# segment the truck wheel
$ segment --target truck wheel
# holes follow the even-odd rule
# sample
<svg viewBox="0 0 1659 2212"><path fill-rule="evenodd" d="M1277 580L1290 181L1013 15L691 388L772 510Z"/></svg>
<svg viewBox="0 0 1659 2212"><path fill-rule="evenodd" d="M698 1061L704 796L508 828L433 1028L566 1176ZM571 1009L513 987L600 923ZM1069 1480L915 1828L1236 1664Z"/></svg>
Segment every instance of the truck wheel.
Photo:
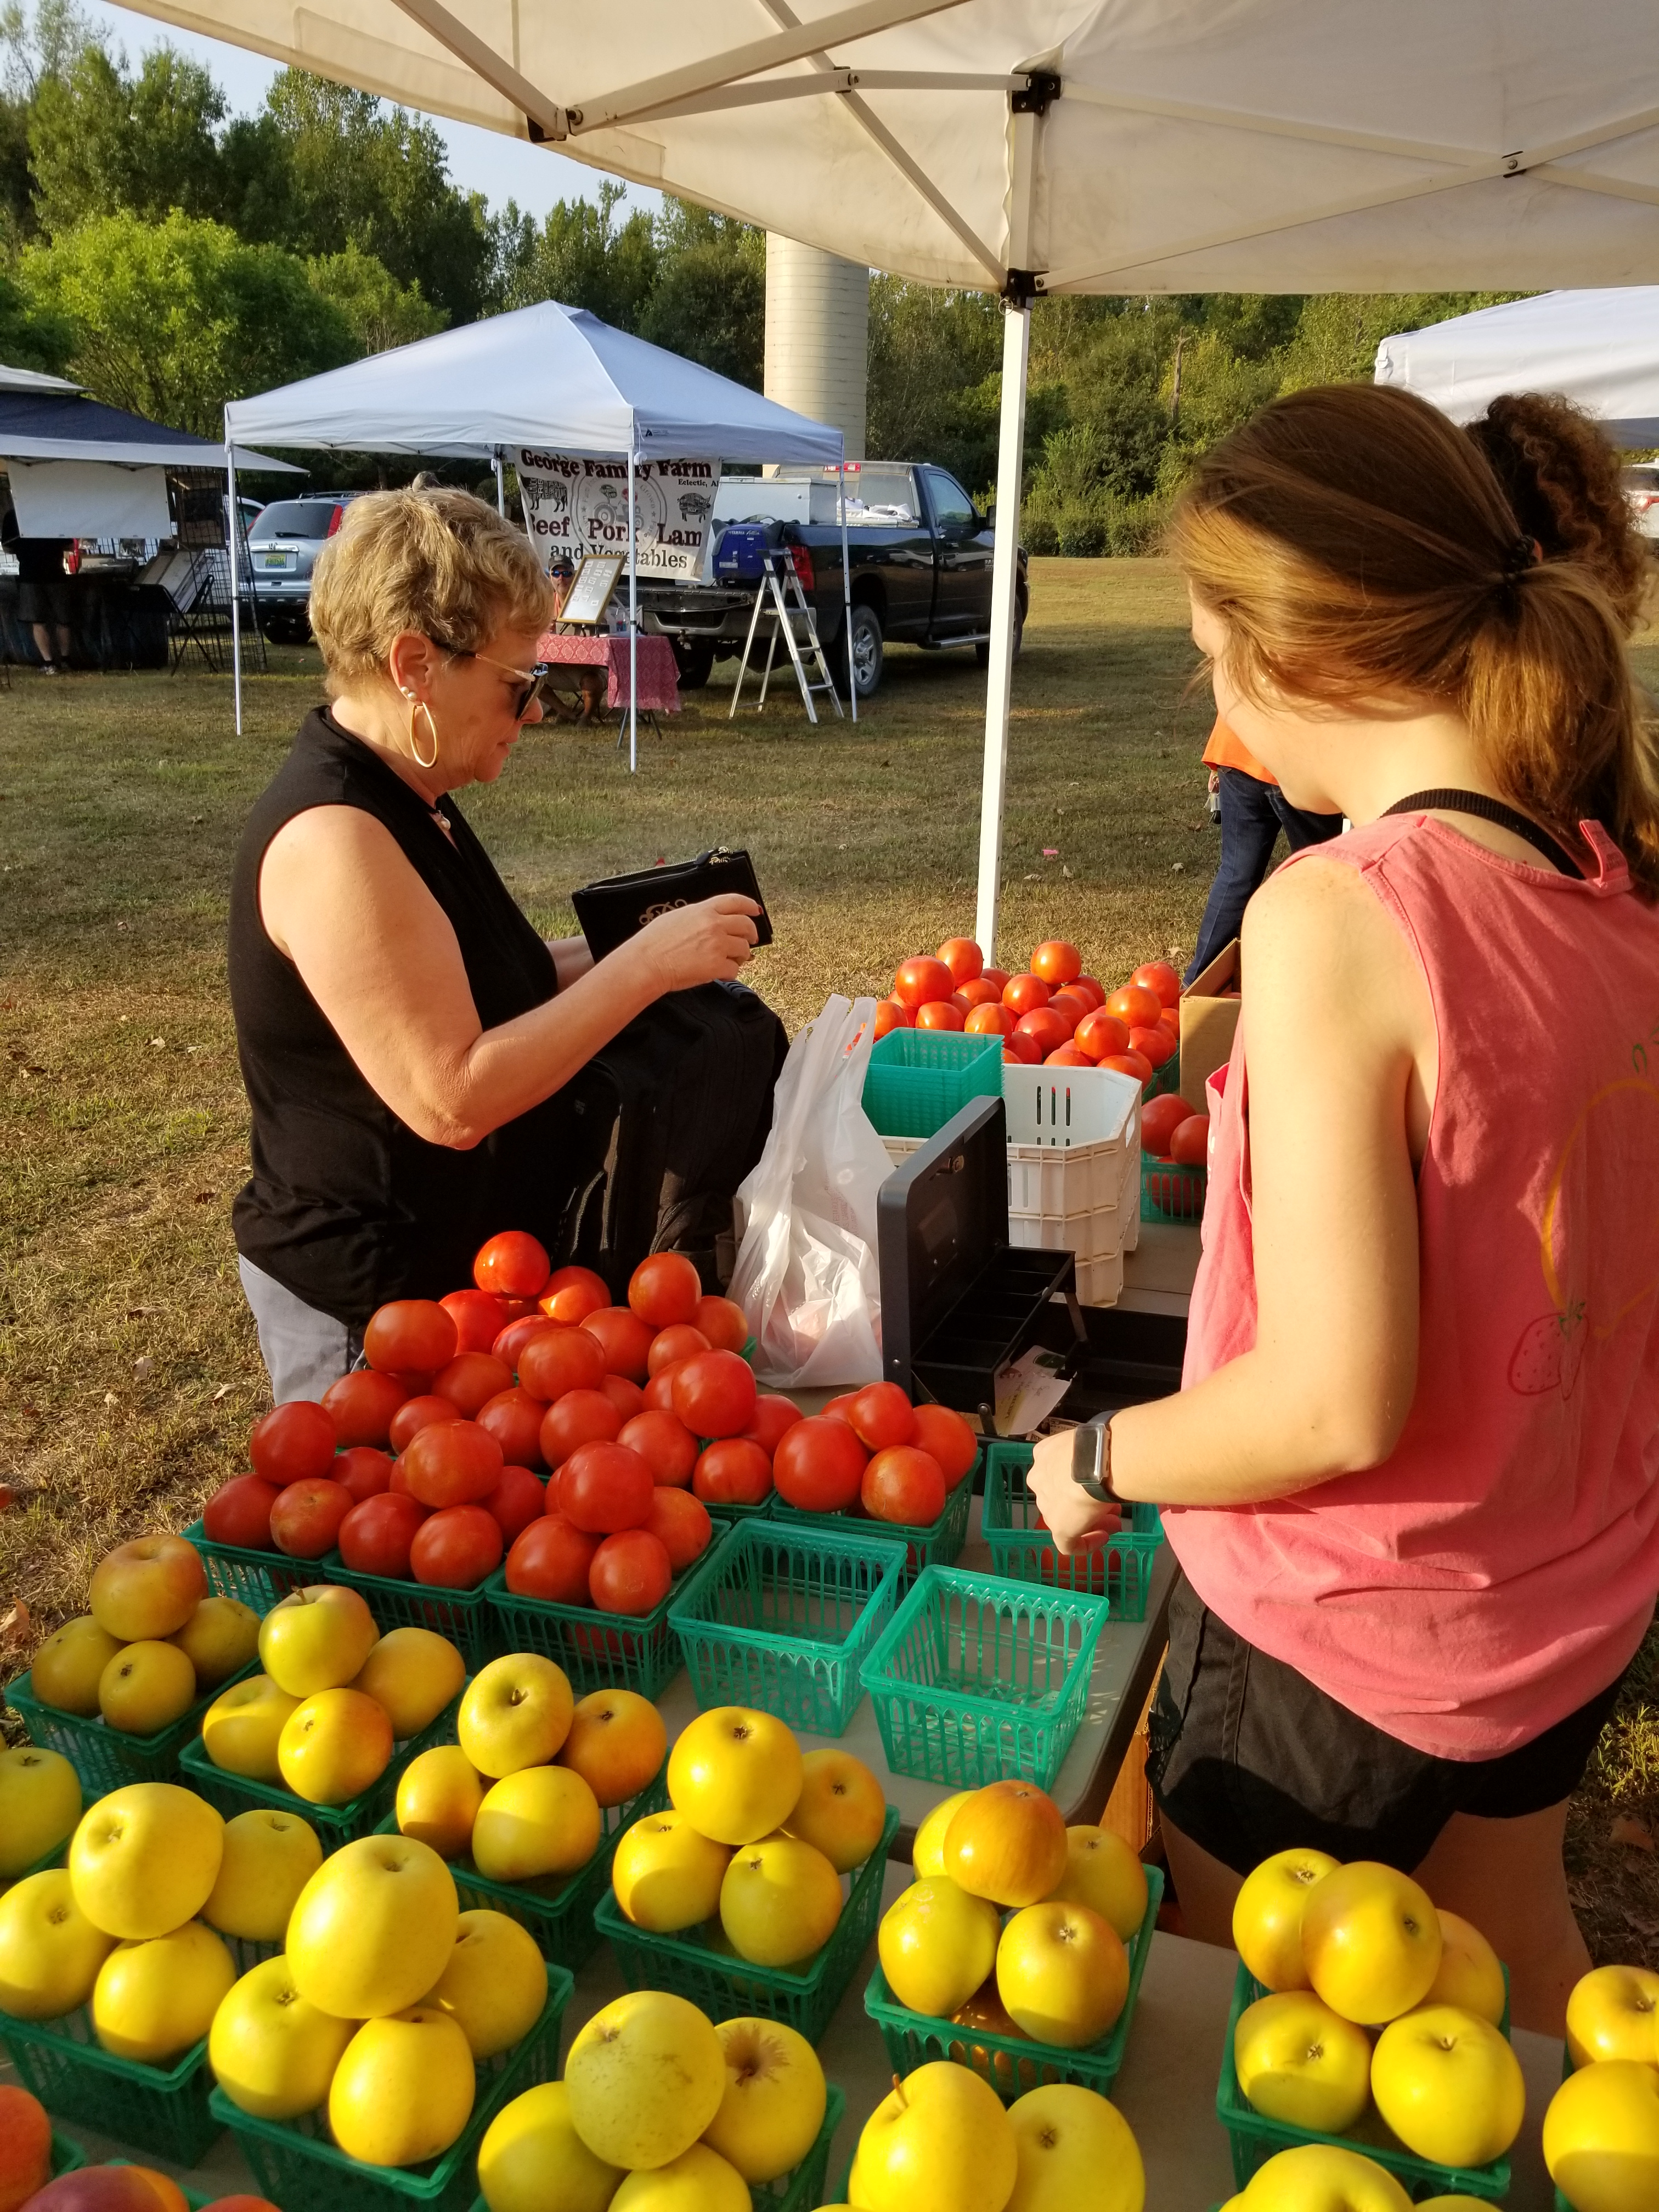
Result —
<svg viewBox="0 0 1659 2212"><path fill-rule="evenodd" d="M1024 606L1017 608L1013 641L1013 659L1018 660L1022 650L1024 611ZM983 641L975 645L975 657L978 665L982 668L988 667L990 653L989 641Z"/></svg>
<svg viewBox="0 0 1659 2212"><path fill-rule="evenodd" d="M881 623L874 610L866 603L856 603L851 610L850 629L854 681L857 696L861 700L872 696L880 685L884 654ZM847 672L847 647L845 638L839 638L826 654L836 689L845 695Z"/></svg>
<svg viewBox="0 0 1659 2212"><path fill-rule="evenodd" d="M679 688L684 691L703 688L708 682L714 666L714 649L712 641L685 642L674 638L671 642L677 666Z"/></svg>

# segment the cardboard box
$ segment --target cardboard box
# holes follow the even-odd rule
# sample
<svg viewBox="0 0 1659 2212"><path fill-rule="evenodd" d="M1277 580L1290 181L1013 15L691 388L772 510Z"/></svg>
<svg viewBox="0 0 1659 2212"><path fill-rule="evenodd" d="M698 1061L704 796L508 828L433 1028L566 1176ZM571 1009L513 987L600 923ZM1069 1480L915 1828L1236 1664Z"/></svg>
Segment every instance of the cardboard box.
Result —
<svg viewBox="0 0 1659 2212"><path fill-rule="evenodd" d="M1180 1002L1180 1093L1196 1114L1209 1111L1206 1086L1208 1078L1231 1058L1242 1004L1242 949L1237 938L1223 949L1182 993Z"/></svg>

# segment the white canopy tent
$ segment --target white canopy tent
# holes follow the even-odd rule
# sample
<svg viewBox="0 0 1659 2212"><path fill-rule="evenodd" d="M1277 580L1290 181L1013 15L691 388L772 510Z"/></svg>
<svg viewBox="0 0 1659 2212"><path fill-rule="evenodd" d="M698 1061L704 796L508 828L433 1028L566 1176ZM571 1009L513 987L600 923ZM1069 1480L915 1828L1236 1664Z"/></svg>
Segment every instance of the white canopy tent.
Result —
<svg viewBox="0 0 1659 2212"><path fill-rule="evenodd" d="M226 406L226 441L254 437L288 447L477 459L500 467L503 449L528 447L638 462L653 458L816 464L841 471L845 444L840 429L811 421L713 371L611 326L586 311L549 301L455 329ZM629 559L630 768L637 762L636 712L633 704L638 583ZM635 545L635 482L631 465L628 478L629 545ZM844 505L842 501L843 592L848 588ZM236 726L241 727L239 669Z"/></svg>
<svg viewBox="0 0 1659 2212"><path fill-rule="evenodd" d="M991 664L988 689L977 934L989 953L997 916L1030 301L1046 293L1541 288L1569 282L1624 285L1659 278L1659 52L1646 0L614 0L588 11L477 0L463 13L441 0L137 0L143 12L448 117L556 146L565 155L919 281L998 290L1007 300Z"/></svg>
<svg viewBox="0 0 1659 2212"><path fill-rule="evenodd" d="M1556 291L1491 307L1381 341L1376 356L1375 381L1414 391L1458 422L1472 421L1499 394L1520 389L1563 393L1595 416L1615 444L1633 448L1659 446L1659 285L1593 290Z"/></svg>

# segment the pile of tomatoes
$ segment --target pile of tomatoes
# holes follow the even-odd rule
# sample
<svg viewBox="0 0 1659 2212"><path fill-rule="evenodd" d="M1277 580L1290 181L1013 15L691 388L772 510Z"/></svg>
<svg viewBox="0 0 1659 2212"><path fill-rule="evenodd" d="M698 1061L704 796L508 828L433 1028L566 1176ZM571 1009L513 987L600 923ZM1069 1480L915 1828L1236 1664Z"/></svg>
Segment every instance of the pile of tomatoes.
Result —
<svg viewBox="0 0 1659 2212"><path fill-rule="evenodd" d="M960 1413L934 1403L914 1404L899 1385L883 1380L830 1401L820 1415L800 1420L784 1435L774 1455L774 1481L787 1504L808 1512L848 1513L916 1528L931 1527L944 1512L947 1498L972 1471L978 1454L979 1438Z"/></svg>
<svg viewBox="0 0 1659 2212"><path fill-rule="evenodd" d="M937 955L907 957L896 970L892 996L877 1006L876 1037L901 1028L1001 1036L1006 1062L1114 1068L1146 1084L1178 1048L1180 979L1170 963L1156 960L1137 968L1127 984L1110 993L1094 977L1083 973L1082 954L1066 940L1045 940L1033 950L1027 969L1016 974L985 965L978 945L963 938L951 938L939 946Z"/></svg>

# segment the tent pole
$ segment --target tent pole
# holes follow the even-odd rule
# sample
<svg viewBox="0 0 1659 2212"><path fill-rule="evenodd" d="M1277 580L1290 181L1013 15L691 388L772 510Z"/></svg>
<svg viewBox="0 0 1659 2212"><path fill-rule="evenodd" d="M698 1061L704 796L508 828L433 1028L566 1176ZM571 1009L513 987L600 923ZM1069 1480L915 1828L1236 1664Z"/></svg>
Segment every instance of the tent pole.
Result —
<svg viewBox="0 0 1659 2212"><path fill-rule="evenodd" d="M975 936L987 963L994 963L999 911L1010 701L1017 605L1018 559L1021 508L1021 474L1031 309L1028 301L1009 300L1005 310L1001 399Z"/></svg>
<svg viewBox="0 0 1659 2212"><path fill-rule="evenodd" d="M234 445L227 441L225 448L228 489L228 509L227 529L233 636L233 665L235 733L240 737L243 729L241 673L240 587L237 558L239 532Z"/></svg>
<svg viewBox="0 0 1659 2212"><path fill-rule="evenodd" d="M858 715L851 630L850 568L845 482L845 458L843 447L843 457L838 466L838 495L840 513L843 580L843 624L849 681L849 703L853 722L856 725Z"/></svg>
<svg viewBox="0 0 1659 2212"><path fill-rule="evenodd" d="M504 477L502 460L500 447L492 448L491 459L495 486L498 514L505 517Z"/></svg>
<svg viewBox="0 0 1659 2212"><path fill-rule="evenodd" d="M634 448L637 446L637 422L632 428L628 463L628 498L629 560L629 773L637 772L637 551Z"/></svg>

